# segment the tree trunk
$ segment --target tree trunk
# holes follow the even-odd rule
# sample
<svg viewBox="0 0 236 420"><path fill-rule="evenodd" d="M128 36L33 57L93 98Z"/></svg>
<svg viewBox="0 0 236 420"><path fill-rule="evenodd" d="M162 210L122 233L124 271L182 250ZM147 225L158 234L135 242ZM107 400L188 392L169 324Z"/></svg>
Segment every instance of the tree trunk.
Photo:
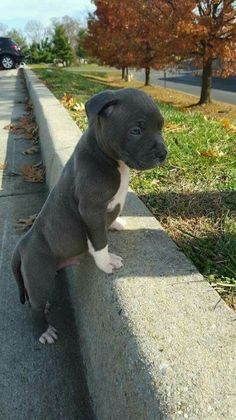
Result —
<svg viewBox="0 0 236 420"><path fill-rule="evenodd" d="M145 86L149 85L150 83L150 67L146 67L148 68L145 68Z"/></svg>
<svg viewBox="0 0 236 420"><path fill-rule="evenodd" d="M202 79L201 94L199 102L199 104L205 104L211 102L211 91L212 71L212 60L210 59L209 58L205 64L204 64L203 68Z"/></svg>
<svg viewBox="0 0 236 420"><path fill-rule="evenodd" d="M125 81L128 82L129 76L129 69L127 66L125 69Z"/></svg>
<svg viewBox="0 0 236 420"><path fill-rule="evenodd" d="M125 76L125 67L122 67L122 80L124 80Z"/></svg>

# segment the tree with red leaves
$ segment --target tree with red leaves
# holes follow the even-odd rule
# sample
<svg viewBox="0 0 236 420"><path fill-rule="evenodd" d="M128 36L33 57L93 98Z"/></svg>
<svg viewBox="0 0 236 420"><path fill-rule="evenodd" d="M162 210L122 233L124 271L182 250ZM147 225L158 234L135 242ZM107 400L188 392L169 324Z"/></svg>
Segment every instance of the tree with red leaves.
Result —
<svg viewBox="0 0 236 420"><path fill-rule="evenodd" d="M236 53L236 2L232 0L119 0L94 0L96 11L89 17L87 47L92 54L100 58L103 63L120 67L132 66L138 68L146 68L146 84L149 83L150 68L164 68L168 65L173 65L187 59L191 59L195 65L202 69L202 84L201 95L199 103L202 104L210 101L211 83L214 61L218 59L221 66L221 74L227 76L235 71Z"/></svg>
<svg viewBox="0 0 236 420"><path fill-rule="evenodd" d="M233 0L146 0L131 0L134 7L138 8L140 15L148 21L152 28L152 33L157 35L156 55L159 57L159 68L161 62L166 63L175 63L187 59L192 59L194 64L202 69L202 84L201 95L199 104L210 102L211 84L213 69L213 62L218 59L221 66L221 71L217 71L223 76L227 76L236 72L236 2Z"/></svg>

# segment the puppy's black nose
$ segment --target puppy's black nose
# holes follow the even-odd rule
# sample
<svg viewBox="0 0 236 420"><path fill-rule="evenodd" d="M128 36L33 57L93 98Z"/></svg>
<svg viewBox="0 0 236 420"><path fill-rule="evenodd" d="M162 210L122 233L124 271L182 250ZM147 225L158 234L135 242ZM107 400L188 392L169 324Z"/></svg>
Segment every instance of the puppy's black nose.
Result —
<svg viewBox="0 0 236 420"><path fill-rule="evenodd" d="M165 151L164 149L160 154L160 151L157 155L158 159L162 162L166 159L167 153L166 149Z"/></svg>

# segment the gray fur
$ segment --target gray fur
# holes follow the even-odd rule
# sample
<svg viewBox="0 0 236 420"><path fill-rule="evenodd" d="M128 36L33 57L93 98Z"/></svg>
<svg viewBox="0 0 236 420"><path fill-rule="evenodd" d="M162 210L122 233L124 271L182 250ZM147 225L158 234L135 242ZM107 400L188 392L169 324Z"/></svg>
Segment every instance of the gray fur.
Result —
<svg viewBox="0 0 236 420"><path fill-rule="evenodd" d="M13 271L19 287L21 303L24 303L25 297L29 297L32 310L34 335L40 336L48 327L44 312L46 302L49 300L55 284L55 276L58 269L63 266L65 261L88 251L87 238L91 241L95 251L102 250L107 244L107 229L120 213L119 204L112 212L108 212L107 207L119 188L120 182L120 174L118 168L118 161L123 161L131 168L142 170L153 168L164 161L167 153L161 134L163 119L153 100L143 92L135 89L125 89L114 91L108 90L94 96L86 104L86 110L89 121L89 126L78 143L71 157L65 166L58 182L49 195L42 209L31 228L21 239L17 245L13 255L12 263ZM135 126L136 130L130 131Z"/></svg>

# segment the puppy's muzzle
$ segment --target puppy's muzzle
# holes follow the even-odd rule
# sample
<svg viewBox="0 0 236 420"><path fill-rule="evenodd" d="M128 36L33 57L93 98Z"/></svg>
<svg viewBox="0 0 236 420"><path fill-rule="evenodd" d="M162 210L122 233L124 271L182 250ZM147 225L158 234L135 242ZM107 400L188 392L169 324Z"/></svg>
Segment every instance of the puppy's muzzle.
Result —
<svg viewBox="0 0 236 420"><path fill-rule="evenodd" d="M154 143L148 152L142 156L141 162L146 166L154 167L158 165L163 164L166 159L168 153L164 143L164 141L159 141Z"/></svg>

